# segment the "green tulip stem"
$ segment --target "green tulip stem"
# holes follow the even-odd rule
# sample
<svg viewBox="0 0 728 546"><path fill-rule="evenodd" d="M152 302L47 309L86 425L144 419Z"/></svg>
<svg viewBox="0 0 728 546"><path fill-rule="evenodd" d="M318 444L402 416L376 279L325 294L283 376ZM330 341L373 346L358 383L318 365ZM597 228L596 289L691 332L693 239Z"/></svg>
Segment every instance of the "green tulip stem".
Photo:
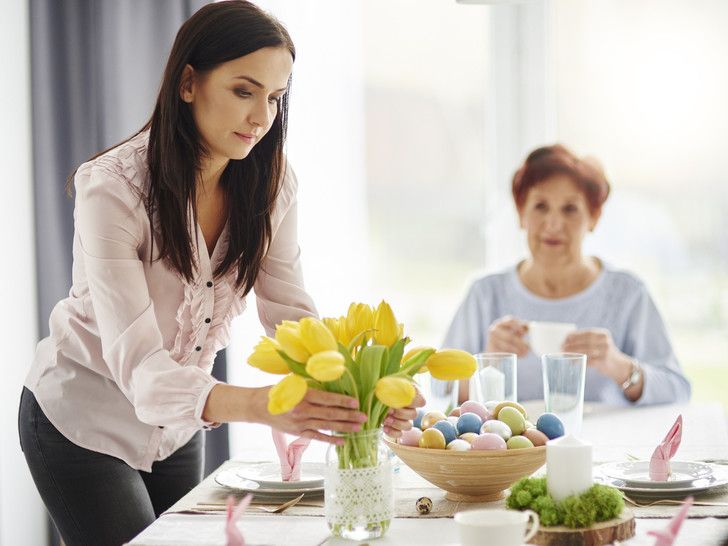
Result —
<svg viewBox="0 0 728 546"><path fill-rule="evenodd" d="M347 375L349 379L352 386L353 392L353 397L357 400L359 400L359 396L358 391L356 384L356 382L351 372L348 368L349 367L345 367L345 372Z"/></svg>

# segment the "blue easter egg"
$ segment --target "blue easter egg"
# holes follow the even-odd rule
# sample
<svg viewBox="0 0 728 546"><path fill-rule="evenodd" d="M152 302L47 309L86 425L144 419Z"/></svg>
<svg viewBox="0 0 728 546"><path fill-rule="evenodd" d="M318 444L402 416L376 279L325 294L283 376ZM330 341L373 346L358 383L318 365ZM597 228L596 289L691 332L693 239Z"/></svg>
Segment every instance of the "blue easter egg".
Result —
<svg viewBox="0 0 728 546"><path fill-rule="evenodd" d="M459 435L469 432L479 433L480 429L482 425L482 420L477 414L470 412L466 412L459 417L456 427Z"/></svg>
<svg viewBox="0 0 728 546"><path fill-rule="evenodd" d="M421 423L422 419L425 414L425 410L420 408L421 409L417 409L417 414L414 420L413 421L413 427L416 427L421 429Z"/></svg>
<svg viewBox="0 0 728 546"><path fill-rule="evenodd" d="M454 424L446 420L442 420L434 424L433 427L439 430L443 435L447 444L456 439L458 435L457 430Z"/></svg>
<svg viewBox="0 0 728 546"><path fill-rule="evenodd" d="M536 428L550 439L554 439L563 436L565 432L564 426L561 420L555 415L551 413L544 413L537 419Z"/></svg>

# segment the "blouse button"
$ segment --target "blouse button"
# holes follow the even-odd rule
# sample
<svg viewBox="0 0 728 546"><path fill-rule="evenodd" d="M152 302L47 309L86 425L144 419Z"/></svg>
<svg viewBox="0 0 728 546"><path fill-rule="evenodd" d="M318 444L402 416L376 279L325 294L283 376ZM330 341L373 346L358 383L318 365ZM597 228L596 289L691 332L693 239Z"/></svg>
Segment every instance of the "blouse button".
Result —
<svg viewBox="0 0 728 546"><path fill-rule="evenodd" d="M204 322L208 324L212 321L211 320L210 318L205 318Z"/></svg>
<svg viewBox="0 0 728 546"><path fill-rule="evenodd" d="M200 346L196 346L195 349L197 351L201 351L202 347Z"/></svg>
<svg viewBox="0 0 728 546"><path fill-rule="evenodd" d="M208 281L206 284L207 287L211 287L213 286L213 282L212 281Z"/></svg>

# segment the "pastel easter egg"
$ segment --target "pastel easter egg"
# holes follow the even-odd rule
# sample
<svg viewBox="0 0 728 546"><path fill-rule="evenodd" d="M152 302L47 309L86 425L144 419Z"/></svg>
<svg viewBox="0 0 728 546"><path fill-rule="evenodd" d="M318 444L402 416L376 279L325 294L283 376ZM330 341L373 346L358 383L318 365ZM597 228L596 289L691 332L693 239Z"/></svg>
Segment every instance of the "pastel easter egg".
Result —
<svg viewBox="0 0 728 546"><path fill-rule="evenodd" d="M407 446L418 447L420 439L423 433L421 429L413 427L412 429L404 431L399 439L399 444Z"/></svg>
<svg viewBox="0 0 728 546"><path fill-rule="evenodd" d="M547 436L551 440L564 435L564 425L558 417L552 413L543 413L538 419L536 425L537 429Z"/></svg>
<svg viewBox="0 0 728 546"><path fill-rule="evenodd" d="M477 436L473 441L471 445L473 450L503 450L507 449L507 445L504 439L499 435L491 433L484 433Z"/></svg>
<svg viewBox="0 0 728 546"><path fill-rule="evenodd" d="M471 449L471 444L463 439L456 439L447 444L446 450L459 451L467 451Z"/></svg>
<svg viewBox="0 0 728 546"><path fill-rule="evenodd" d="M428 428L422 432L419 442L419 447L423 448L440 449L445 449L446 443L444 435L438 430L434 428Z"/></svg>
<svg viewBox="0 0 728 546"><path fill-rule="evenodd" d="M508 440L512 435L511 428L505 423L501 421L497 420L491 420L483 423L481 430L481 434L486 433L492 433L496 434L501 437L504 441Z"/></svg>
<svg viewBox="0 0 728 546"><path fill-rule="evenodd" d="M509 407L514 408L518 410L522 415L524 419L527 419L528 417L527 413L524 407L516 402L510 401L503 401L498 404L495 408L493 413L496 417L500 419L500 413L504 407Z"/></svg>
<svg viewBox="0 0 728 546"><path fill-rule="evenodd" d="M447 420L442 420L435 423L432 428L439 430L443 435L447 444L456 439L458 435L457 430L454 424Z"/></svg>
<svg viewBox="0 0 728 546"><path fill-rule="evenodd" d="M456 425L459 434L463 434L469 432L478 433L482 425L482 421L481 417L474 413L468 412L462 414L459 418Z"/></svg>
<svg viewBox="0 0 728 546"><path fill-rule="evenodd" d="M413 427L422 428L421 422L425 414L425 410L418 408L417 410L417 414L414 420L413 421Z"/></svg>
<svg viewBox="0 0 728 546"><path fill-rule="evenodd" d="M450 412L448 416L454 416L459 417L461 414L461 408L459 407L454 407Z"/></svg>
<svg viewBox="0 0 728 546"><path fill-rule="evenodd" d="M507 424L510 428L513 435L518 435L525 431L525 420L522 414L516 409L512 407L503 407L498 414L498 420Z"/></svg>
<svg viewBox="0 0 728 546"><path fill-rule="evenodd" d="M535 428L528 428L521 434L532 442L534 446L541 446L546 445L546 442L550 439L543 433Z"/></svg>
<svg viewBox="0 0 728 546"><path fill-rule="evenodd" d="M485 420L488 414L489 413L484 405L476 401L468 400L461 405L461 414L468 413L474 413L479 416L481 420Z"/></svg>
<svg viewBox="0 0 728 546"><path fill-rule="evenodd" d="M422 418L421 423L421 427L420 427L423 431L430 428L437 422L442 420L446 420L448 418L442 412L438 411L428 411Z"/></svg>
<svg viewBox="0 0 728 546"><path fill-rule="evenodd" d="M459 438L468 442L472 444L472 442L479 434L477 433L469 432L460 435Z"/></svg>
<svg viewBox="0 0 728 546"><path fill-rule="evenodd" d="M507 442L507 449L511 450L514 449L520 449L531 448L535 446L527 437L523 436L512 436Z"/></svg>
<svg viewBox="0 0 728 546"><path fill-rule="evenodd" d="M484 405L489 414L494 414L496 408L500 402L500 401L491 400L484 403Z"/></svg>
<svg viewBox="0 0 728 546"><path fill-rule="evenodd" d="M451 415L447 417L447 421L451 423L457 427L457 422L458 424L459 417L453 416Z"/></svg>

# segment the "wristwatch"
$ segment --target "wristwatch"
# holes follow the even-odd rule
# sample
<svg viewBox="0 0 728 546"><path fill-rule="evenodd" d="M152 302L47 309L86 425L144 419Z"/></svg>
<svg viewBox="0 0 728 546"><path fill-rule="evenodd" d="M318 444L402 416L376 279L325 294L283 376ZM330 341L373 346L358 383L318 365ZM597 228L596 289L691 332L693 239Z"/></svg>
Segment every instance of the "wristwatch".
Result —
<svg viewBox="0 0 728 546"><path fill-rule="evenodd" d="M639 383L643 376L643 372L639 362L632 358L631 363L632 367L628 379L621 384L621 387L623 391L627 390L631 387Z"/></svg>

